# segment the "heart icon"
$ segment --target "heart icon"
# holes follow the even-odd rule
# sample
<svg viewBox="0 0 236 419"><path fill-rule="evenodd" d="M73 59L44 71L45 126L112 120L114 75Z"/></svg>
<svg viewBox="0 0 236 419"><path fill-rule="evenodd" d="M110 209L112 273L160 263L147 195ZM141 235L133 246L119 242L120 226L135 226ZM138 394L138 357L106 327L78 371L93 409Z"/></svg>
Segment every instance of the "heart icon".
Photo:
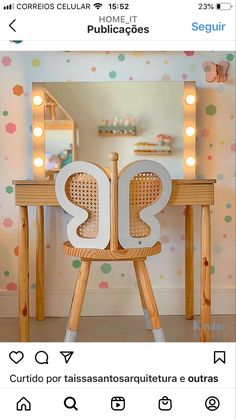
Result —
<svg viewBox="0 0 236 419"><path fill-rule="evenodd" d="M24 357L23 351L22 353L21 351L15 352L17 351L12 351L11 353L10 351L9 358L16 364L17 364L22 361L22 360Z"/></svg>

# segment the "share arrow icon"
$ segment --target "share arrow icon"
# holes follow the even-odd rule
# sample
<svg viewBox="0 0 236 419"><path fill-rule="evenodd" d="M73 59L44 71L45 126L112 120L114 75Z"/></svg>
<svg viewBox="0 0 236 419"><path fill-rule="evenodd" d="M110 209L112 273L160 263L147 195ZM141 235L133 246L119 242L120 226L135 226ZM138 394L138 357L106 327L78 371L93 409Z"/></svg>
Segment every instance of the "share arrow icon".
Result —
<svg viewBox="0 0 236 419"><path fill-rule="evenodd" d="M60 351L61 354L64 358L66 365L70 360L71 358L74 353L73 351Z"/></svg>

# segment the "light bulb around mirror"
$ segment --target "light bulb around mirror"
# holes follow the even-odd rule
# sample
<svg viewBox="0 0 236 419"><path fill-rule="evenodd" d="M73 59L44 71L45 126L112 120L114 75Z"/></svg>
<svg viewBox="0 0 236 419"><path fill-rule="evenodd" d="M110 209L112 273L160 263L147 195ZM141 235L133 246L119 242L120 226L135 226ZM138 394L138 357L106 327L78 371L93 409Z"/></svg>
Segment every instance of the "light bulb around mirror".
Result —
<svg viewBox="0 0 236 419"><path fill-rule="evenodd" d="M186 96L185 100L188 105L190 105L194 104L196 99L194 95L190 94Z"/></svg>
<svg viewBox="0 0 236 419"><path fill-rule="evenodd" d="M186 165L190 167L191 167L195 166L196 162L196 159L194 157L190 156L186 158Z"/></svg>
<svg viewBox="0 0 236 419"><path fill-rule="evenodd" d="M34 166L38 168L41 168L43 165L43 159L40 157L36 157L34 160Z"/></svg>
<svg viewBox="0 0 236 419"><path fill-rule="evenodd" d="M41 96L38 95L33 97L33 102L36 106L40 106L43 102L43 100Z"/></svg>
<svg viewBox="0 0 236 419"><path fill-rule="evenodd" d="M195 128L190 126L188 127L187 127L185 131L187 136L189 136L189 137L194 135L195 133Z"/></svg>
<svg viewBox="0 0 236 419"><path fill-rule="evenodd" d="M41 137L43 133L43 129L40 127L35 127L33 130L33 134L37 137Z"/></svg>

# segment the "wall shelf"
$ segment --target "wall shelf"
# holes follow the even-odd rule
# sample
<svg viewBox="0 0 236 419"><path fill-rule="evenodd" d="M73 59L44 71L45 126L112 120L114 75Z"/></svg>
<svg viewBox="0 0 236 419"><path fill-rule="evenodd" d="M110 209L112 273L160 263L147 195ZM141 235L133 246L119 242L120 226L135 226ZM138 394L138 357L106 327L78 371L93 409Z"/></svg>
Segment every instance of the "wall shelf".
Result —
<svg viewBox="0 0 236 419"><path fill-rule="evenodd" d="M118 136L121 137L136 136L137 135L136 126L116 126L109 125L105 126L98 126L98 136L107 137L115 136L118 137Z"/></svg>
<svg viewBox="0 0 236 419"><path fill-rule="evenodd" d="M172 153L168 151L142 151L134 150L134 154L137 155L154 156L170 156Z"/></svg>

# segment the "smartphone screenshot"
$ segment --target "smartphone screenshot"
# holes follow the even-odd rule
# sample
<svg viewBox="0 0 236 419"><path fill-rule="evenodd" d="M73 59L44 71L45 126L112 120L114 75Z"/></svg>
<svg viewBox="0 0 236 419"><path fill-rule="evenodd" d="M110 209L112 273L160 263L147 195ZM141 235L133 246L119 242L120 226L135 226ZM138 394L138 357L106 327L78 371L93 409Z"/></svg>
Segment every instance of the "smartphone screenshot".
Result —
<svg viewBox="0 0 236 419"><path fill-rule="evenodd" d="M154 0L100 1L1 0L0 5L0 383L0 417L41 419L50 417L91 419L192 418L235 419L235 344L236 340L235 295L235 0L203 3L195 0L167 1L163 2Z"/></svg>

